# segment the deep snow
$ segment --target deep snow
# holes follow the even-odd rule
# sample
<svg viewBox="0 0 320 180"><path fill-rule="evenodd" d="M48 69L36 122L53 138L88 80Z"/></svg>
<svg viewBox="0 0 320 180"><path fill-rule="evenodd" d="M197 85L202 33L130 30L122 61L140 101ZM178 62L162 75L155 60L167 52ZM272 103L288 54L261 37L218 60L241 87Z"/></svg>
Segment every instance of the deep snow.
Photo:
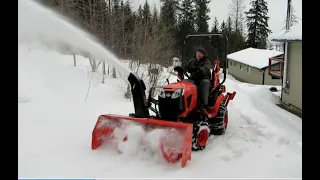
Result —
<svg viewBox="0 0 320 180"><path fill-rule="evenodd" d="M205 151L192 153L192 161L188 163L186 168L181 169L179 163L171 165L164 162L161 158L153 157L140 153L131 156L126 154L122 155L112 149L104 147L94 151L91 150L91 133L97 119L100 114L110 113L126 115L134 110L132 102L124 99L124 87L125 83L122 78L114 79L108 77L105 84L101 83L101 76L96 72L93 76L87 101L85 101L91 76L88 60L77 55L77 67L73 67L73 57L49 50L36 44L25 44L25 40L32 41L36 31L45 35L49 33L56 34L50 40L54 42L63 38L75 46L83 36L78 34L79 39L66 36L60 38L58 34L63 34L70 29L59 28L57 24L53 27L61 31L48 31L42 28L51 23L43 20L41 26L31 28L31 24L39 22L36 17L25 13L23 24L20 19L22 8L21 4L27 0L20 0L19 5L19 40L24 40L18 43L18 71L18 109L18 176L22 178L33 177L44 178L68 177L107 178L132 178L137 177L162 178L223 177L262 178L298 178L302 176L302 119L276 106L280 98L270 92L267 87L238 82L229 75L226 83L227 91L236 91L237 95L229 106L229 125L225 135L215 138ZM82 48L88 51L93 51L111 64L120 66L120 71L127 69L126 64L116 60L114 56L101 48L95 48L99 46L89 41ZM39 11L37 16L46 17ZM170 82L174 81L176 77L171 77ZM32 7L28 7L29 12Z"/></svg>
<svg viewBox="0 0 320 180"><path fill-rule="evenodd" d="M237 92L235 99L230 103L229 110L230 123L225 135L215 138L205 151L192 153L192 160L185 169L180 169L179 164L169 165L155 158L148 158L144 155L136 156L125 156L105 148L101 148L95 151L90 150L91 133L98 115L106 113L114 113L126 115L134 110L130 100L124 100L124 91L120 91L118 87L124 80L108 77L105 84L101 84L101 77L96 73L93 77L88 98L85 103L85 99L91 75L89 71L89 63L87 59L77 56L78 66L73 68L73 57L42 49L19 46L19 92L18 96L19 120L18 129L19 135L19 165L18 173L19 177L157 177L286 177L301 177L302 171L302 150L298 143L302 141L302 126L301 119L275 105L280 99L270 92L267 87L242 83L229 76L226 82L227 90Z"/></svg>

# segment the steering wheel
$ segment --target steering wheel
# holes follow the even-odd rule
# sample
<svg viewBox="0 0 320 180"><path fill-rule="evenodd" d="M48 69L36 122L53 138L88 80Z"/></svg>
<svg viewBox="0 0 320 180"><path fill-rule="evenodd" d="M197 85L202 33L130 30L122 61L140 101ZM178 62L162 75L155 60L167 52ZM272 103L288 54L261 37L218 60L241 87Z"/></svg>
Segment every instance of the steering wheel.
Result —
<svg viewBox="0 0 320 180"><path fill-rule="evenodd" d="M188 75L186 70L185 70L180 66L175 66L173 70L177 72L179 76L183 77L182 78L182 80L184 75L187 76L188 79L191 77Z"/></svg>

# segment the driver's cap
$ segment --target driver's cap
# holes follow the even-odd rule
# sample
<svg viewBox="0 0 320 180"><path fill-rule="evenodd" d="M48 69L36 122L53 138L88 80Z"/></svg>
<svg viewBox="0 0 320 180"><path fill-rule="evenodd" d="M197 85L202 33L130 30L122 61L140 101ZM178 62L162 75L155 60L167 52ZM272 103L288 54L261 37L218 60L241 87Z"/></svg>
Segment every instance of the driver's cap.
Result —
<svg viewBox="0 0 320 180"><path fill-rule="evenodd" d="M207 56L206 50L202 47L199 47L196 52L198 51L204 54L204 56Z"/></svg>

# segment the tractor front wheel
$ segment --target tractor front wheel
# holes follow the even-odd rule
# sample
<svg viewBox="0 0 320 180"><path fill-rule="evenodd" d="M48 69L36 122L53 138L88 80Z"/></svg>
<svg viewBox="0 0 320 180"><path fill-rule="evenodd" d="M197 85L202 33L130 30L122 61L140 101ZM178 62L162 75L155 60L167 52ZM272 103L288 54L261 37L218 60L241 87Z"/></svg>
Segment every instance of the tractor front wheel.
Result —
<svg viewBox="0 0 320 180"><path fill-rule="evenodd" d="M207 122L200 122L199 124L195 125L194 126L192 140L192 149L193 151L197 151L205 149L206 146L210 136L210 130L209 126Z"/></svg>

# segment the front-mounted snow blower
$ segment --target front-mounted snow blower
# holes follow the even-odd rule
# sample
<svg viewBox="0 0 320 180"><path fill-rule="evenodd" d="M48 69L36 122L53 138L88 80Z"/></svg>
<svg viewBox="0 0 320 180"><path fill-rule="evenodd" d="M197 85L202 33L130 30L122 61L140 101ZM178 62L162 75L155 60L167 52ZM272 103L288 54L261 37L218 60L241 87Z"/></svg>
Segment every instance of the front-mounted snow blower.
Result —
<svg viewBox="0 0 320 180"><path fill-rule="evenodd" d="M104 142L115 140L120 143L126 143L133 141L145 149L147 148L146 144L152 148L159 149L163 157L167 162L172 163L179 161L181 158L181 167L185 167L188 160L191 160L191 152L204 149L208 142L210 136L224 134L228 124L228 113L227 108L229 101L233 99L236 93L226 93L226 89L224 83L226 79L226 68L227 63L225 50L225 58L222 71L224 77L220 83L220 63L218 60L214 61L212 72L208 111L204 114L197 105L198 97L196 85L183 78L178 79L177 82L169 83L164 86L151 87L149 93L148 98L146 98L146 87L143 81L133 74L129 75L128 80L131 86L131 91L133 99L134 112L127 116L108 114L100 115L95 125L92 135L92 149L96 149ZM209 33L211 34L192 34L185 37L187 38L191 37L214 36L219 37L224 39L226 51L227 37L221 34ZM181 77L188 76L188 74L183 72L183 68L176 68ZM157 98L151 96L156 89L158 89ZM155 115L150 115L149 110L153 111Z"/></svg>

